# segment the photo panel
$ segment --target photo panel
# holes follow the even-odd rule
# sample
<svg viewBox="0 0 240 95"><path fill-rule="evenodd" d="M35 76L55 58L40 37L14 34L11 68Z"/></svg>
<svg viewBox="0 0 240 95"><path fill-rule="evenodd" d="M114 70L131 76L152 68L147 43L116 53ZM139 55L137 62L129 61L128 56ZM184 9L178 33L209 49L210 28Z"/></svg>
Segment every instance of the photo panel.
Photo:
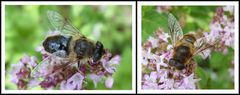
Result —
<svg viewBox="0 0 240 95"><path fill-rule="evenodd" d="M238 14L239 8L237 2L166 2L162 1L156 2L146 2L138 2L138 51L139 54L138 59L138 92L141 93L238 93L239 71L238 65L239 61L237 57L238 53L238 44L239 38L238 33Z"/></svg>
<svg viewBox="0 0 240 95"><path fill-rule="evenodd" d="M135 19L136 15L135 2L52 2L48 1L44 2L6 2L2 2L2 33L2 67L2 89L3 93L85 93L136 93L136 67L135 63L136 59L135 54L136 49Z"/></svg>

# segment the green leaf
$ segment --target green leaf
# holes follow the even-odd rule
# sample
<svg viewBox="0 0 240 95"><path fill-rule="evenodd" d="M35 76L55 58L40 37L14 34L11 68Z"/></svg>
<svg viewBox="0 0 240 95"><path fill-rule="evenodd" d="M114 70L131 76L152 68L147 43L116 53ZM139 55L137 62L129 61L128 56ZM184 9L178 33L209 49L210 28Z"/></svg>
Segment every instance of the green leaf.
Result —
<svg viewBox="0 0 240 95"><path fill-rule="evenodd" d="M224 55L222 52L212 52L212 54L210 60L210 66L214 69L221 69L228 68L229 67L229 63L231 60L231 56Z"/></svg>
<svg viewBox="0 0 240 95"><path fill-rule="evenodd" d="M207 72L203 69L201 67L197 67L195 71L197 76L197 77L201 79L198 84L200 88L206 88L208 84L209 76L208 72Z"/></svg>
<svg viewBox="0 0 240 95"><path fill-rule="evenodd" d="M162 13L161 14L159 13L155 10L150 8L151 9L143 8L142 19L142 42L145 42L148 38L150 36L159 28L161 28L165 30L163 31L168 31L167 27L168 27L167 19L167 15Z"/></svg>
<svg viewBox="0 0 240 95"><path fill-rule="evenodd" d="M132 89L132 64L136 64L134 63L132 63L132 56L131 51L132 51L130 47L126 47L124 50L123 54L120 56L122 56L119 67L118 68L115 74L113 75L114 79L113 89L117 89L116 87L127 90Z"/></svg>

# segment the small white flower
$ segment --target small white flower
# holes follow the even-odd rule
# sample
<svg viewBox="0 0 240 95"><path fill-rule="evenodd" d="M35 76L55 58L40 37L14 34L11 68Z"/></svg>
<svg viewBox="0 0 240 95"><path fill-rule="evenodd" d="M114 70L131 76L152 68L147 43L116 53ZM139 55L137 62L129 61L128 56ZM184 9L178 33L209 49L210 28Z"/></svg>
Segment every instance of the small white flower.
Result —
<svg viewBox="0 0 240 95"><path fill-rule="evenodd" d="M156 61L156 67L157 71L160 71L160 66L168 67L169 66L165 63L164 62L164 55L160 55L162 56L153 56L156 58L154 58Z"/></svg>
<svg viewBox="0 0 240 95"><path fill-rule="evenodd" d="M20 62L16 64L11 64L11 69L12 67L11 73L10 71L11 75L10 78L13 83L17 84L19 79L18 78L16 74L16 72L17 74L24 65L23 64L23 63Z"/></svg>
<svg viewBox="0 0 240 95"><path fill-rule="evenodd" d="M168 40L167 39L171 36L167 33L163 33L164 36L158 37L161 38L163 41L168 42Z"/></svg>
<svg viewBox="0 0 240 95"><path fill-rule="evenodd" d="M77 73L75 74L66 81L62 81L60 85L60 89L65 90L75 90L73 89L81 90L82 89L82 85L84 77L84 76L79 73Z"/></svg>
<svg viewBox="0 0 240 95"><path fill-rule="evenodd" d="M34 78L35 79L31 79L28 84L29 87L35 87L39 85L40 81L38 79Z"/></svg>
<svg viewBox="0 0 240 95"><path fill-rule="evenodd" d="M180 88L191 89L196 89L196 87L195 82L196 84L199 80L200 82L200 79L194 79L194 73L189 76L184 78L183 81L182 86L181 84Z"/></svg>
<svg viewBox="0 0 240 95"><path fill-rule="evenodd" d="M144 75L144 80L146 81L143 81L143 89L157 89L158 88L157 81L157 72L151 72L150 75L146 75L148 74Z"/></svg>
<svg viewBox="0 0 240 95"><path fill-rule="evenodd" d="M101 80L102 76L94 74L90 74L89 76L91 80L92 78L94 85L95 89L97 87L97 83Z"/></svg>
<svg viewBox="0 0 240 95"><path fill-rule="evenodd" d="M173 48L174 47L170 44L168 45L167 46L167 50L172 50Z"/></svg>
<svg viewBox="0 0 240 95"><path fill-rule="evenodd" d="M23 55L25 56L21 58L21 62L25 64L26 64L31 61L31 60L30 56L26 55Z"/></svg>
<svg viewBox="0 0 240 95"><path fill-rule="evenodd" d="M225 11L229 11L232 15L234 11L234 6L231 6L230 5L223 7L224 12Z"/></svg>
<svg viewBox="0 0 240 95"><path fill-rule="evenodd" d="M174 79L167 79L167 81L165 81L163 85L166 85L164 86L165 88L163 89L173 89L174 85Z"/></svg>
<svg viewBox="0 0 240 95"><path fill-rule="evenodd" d="M157 80L157 72L151 72L150 75L144 75L145 82L148 83L156 83L157 82L156 78Z"/></svg>
<svg viewBox="0 0 240 95"><path fill-rule="evenodd" d="M102 64L106 71L110 73L114 73L116 71L118 64L119 66L120 59L121 59L119 55L114 56L110 61L105 62Z"/></svg>
<svg viewBox="0 0 240 95"><path fill-rule="evenodd" d="M29 64L30 65L33 67L35 67L37 64L37 57L33 56L32 56L30 61Z"/></svg>
<svg viewBox="0 0 240 95"><path fill-rule="evenodd" d="M150 48L148 51L144 50L142 51L142 55L143 59L142 57L143 61L142 64L145 65L147 65L149 58L151 60L155 60L154 64L158 65L157 68L161 66L167 67L168 65L167 64L163 62L164 56L160 56L152 53L150 52Z"/></svg>
<svg viewBox="0 0 240 95"><path fill-rule="evenodd" d="M105 86L108 88L112 88L112 86L114 82L113 78L111 77L113 76L108 76L107 80L105 82Z"/></svg>
<svg viewBox="0 0 240 95"><path fill-rule="evenodd" d="M159 43L158 45L158 40L151 36L150 36L148 40L149 41L151 42L152 48L158 47Z"/></svg>
<svg viewBox="0 0 240 95"><path fill-rule="evenodd" d="M168 77L168 73L166 69L163 69L159 71L158 74L159 79L159 83L165 82L166 81Z"/></svg>

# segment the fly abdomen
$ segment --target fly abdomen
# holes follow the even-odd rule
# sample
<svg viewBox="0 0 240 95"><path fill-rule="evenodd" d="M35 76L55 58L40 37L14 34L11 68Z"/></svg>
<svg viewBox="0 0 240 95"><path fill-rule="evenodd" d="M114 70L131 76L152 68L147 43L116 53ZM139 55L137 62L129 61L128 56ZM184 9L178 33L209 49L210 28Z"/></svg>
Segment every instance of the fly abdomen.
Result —
<svg viewBox="0 0 240 95"><path fill-rule="evenodd" d="M56 56L64 58L68 55L69 55L69 46L71 38L72 37L66 37L61 35L57 35L55 36L51 36L47 38L46 39L43 43L43 46L46 51L50 53L55 55Z"/></svg>
<svg viewBox="0 0 240 95"><path fill-rule="evenodd" d="M182 46L177 47L175 51L176 52L174 56L174 58L179 60L179 62L184 63L191 57L191 52L189 47L181 45Z"/></svg>

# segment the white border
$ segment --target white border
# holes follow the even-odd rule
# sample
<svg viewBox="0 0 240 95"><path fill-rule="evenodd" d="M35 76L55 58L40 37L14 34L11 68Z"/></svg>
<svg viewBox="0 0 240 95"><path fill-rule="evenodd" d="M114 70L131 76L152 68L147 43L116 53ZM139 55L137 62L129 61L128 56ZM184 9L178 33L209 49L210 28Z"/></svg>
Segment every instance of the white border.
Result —
<svg viewBox="0 0 240 95"><path fill-rule="evenodd" d="M3 1L2 4L2 11L1 15L2 19L1 23L2 27L1 33L2 37L1 36L2 43L1 58L2 56L1 67L2 70L1 75L2 77L1 82L4 85L1 85L1 92L4 93L13 93L17 94L22 93L59 93L57 94L70 93L74 94L77 93L93 93L97 94L102 93L136 93L136 70L136 56L135 58L136 51L136 28L135 30L136 24L136 12L135 1L121 2L82 2L78 1L65 2L61 1L57 2L56 1L52 2L48 1L30 1L24 2L8 1ZM131 5L132 7L132 90L5 90L5 5Z"/></svg>
<svg viewBox="0 0 240 95"><path fill-rule="evenodd" d="M239 63L238 55L239 47L238 41L239 42L239 20L239 14L238 16L239 9L238 2L230 2L226 1L220 2L208 2L204 1L200 2L192 2L188 1L182 2L171 1L167 2L168 1L154 2L144 1L140 2L140 0L137 5L138 11L137 9L138 15L137 13L138 27L138 58L137 56L138 60L138 87L137 89L138 93L185 93L183 94L190 93L229 93L239 93ZM141 71L142 71L141 64L141 49L142 51L141 47L142 41L141 43L142 34L141 36L142 31L141 22L142 18L141 17L141 9L143 5L152 6L160 5L164 6L169 5L176 6L180 5L181 6L186 6L188 5L193 6L197 6L202 5L200 6L217 5L233 5L236 7L234 8L235 12L234 16L235 22L235 41L234 45L235 50L234 57L235 66L234 79L234 90L224 90L226 89L220 90L215 90L217 89L209 90L142 90L141 87L142 86L141 83L142 78Z"/></svg>

